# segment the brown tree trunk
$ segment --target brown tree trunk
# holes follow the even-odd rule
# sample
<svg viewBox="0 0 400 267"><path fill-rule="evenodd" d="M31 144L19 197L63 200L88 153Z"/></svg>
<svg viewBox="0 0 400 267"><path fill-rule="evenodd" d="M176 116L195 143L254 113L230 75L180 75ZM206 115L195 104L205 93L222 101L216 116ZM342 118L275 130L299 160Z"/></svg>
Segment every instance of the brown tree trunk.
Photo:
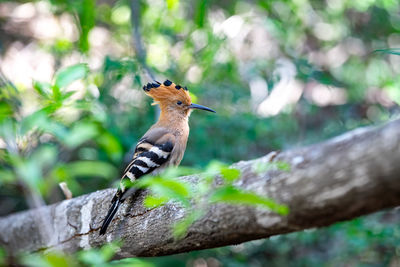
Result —
<svg viewBox="0 0 400 267"><path fill-rule="evenodd" d="M205 216L191 226L183 239L175 242L171 234L171 226L184 216L184 210L173 203L154 209L146 209L141 205L145 193L140 194L134 201L125 201L105 236L99 236L98 232L115 190L110 188L34 210L25 211L0 218L0 245L11 251L35 251L43 249L57 249L69 252L97 246L119 239L123 239L123 245L117 254L119 258L138 256L157 256L228 245L314 227L320 227L380 210L400 205L400 119L378 128L361 128L324 142L307 147L285 151L277 154L271 154L255 160L238 162L235 166L241 170L242 175L236 185L263 196L267 196L290 207L290 215L281 216L260 208L220 204L210 206ZM277 160L289 163L292 169L288 172L273 170L267 170L260 173L254 171L255 164L266 164ZM48 224L52 233L51 237L42 234L40 221L37 217L50 218ZM198 180L198 176L194 175L180 178L194 183Z"/></svg>

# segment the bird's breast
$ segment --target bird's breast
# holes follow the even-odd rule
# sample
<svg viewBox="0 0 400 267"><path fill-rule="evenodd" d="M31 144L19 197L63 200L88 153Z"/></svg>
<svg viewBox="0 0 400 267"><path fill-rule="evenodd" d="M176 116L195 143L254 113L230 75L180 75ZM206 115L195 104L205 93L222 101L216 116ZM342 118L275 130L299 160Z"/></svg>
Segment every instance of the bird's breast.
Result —
<svg viewBox="0 0 400 267"><path fill-rule="evenodd" d="M177 136L177 139L174 148L171 153L169 165L178 166L183 158L186 148L188 137L188 132L186 133L182 133L182 135Z"/></svg>

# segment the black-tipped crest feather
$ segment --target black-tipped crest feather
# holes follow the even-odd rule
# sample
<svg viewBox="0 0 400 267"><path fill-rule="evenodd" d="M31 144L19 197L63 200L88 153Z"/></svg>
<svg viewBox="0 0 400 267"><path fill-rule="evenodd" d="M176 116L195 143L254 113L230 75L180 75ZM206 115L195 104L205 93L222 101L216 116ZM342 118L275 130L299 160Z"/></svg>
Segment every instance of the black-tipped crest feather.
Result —
<svg viewBox="0 0 400 267"><path fill-rule="evenodd" d="M169 86L173 83L171 81L167 79L168 80L165 80L163 84L166 86Z"/></svg>

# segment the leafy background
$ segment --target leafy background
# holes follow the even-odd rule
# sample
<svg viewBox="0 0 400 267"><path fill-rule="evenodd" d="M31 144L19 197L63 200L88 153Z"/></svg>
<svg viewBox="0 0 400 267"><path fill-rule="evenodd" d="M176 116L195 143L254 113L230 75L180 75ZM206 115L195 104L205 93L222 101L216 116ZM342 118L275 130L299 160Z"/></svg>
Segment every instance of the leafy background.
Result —
<svg viewBox="0 0 400 267"><path fill-rule="evenodd" d="M57 184L65 181L74 196L113 186L131 155L135 143L157 117L157 111L140 89L149 80L146 68L160 81L166 78L187 86L196 102L217 109L217 115L194 112L190 119L191 132L187 150L182 165L203 169L213 159L228 163L255 158L274 150L291 148L317 142L361 126L380 123L399 116L400 97L399 82L400 12L397 0L340 0L250 1L240 0L208 1L151 0L136 2L108 0L45 0L41 1L0 1L0 216L65 199ZM400 241L399 212L395 209L317 230L310 230L234 246L153 259L133 259L110 263L167 266L263 266L268 264L274 266L395 266L400 264ZM62 263L91 265L108 264L116 247L111 245L102 249L85 252L75 256L53 255L44 256L36 255L21 256L20 261L29 264L58 266ZM138 50L138 38L133 33L132 20L139 30L147 54Z"/></svg>

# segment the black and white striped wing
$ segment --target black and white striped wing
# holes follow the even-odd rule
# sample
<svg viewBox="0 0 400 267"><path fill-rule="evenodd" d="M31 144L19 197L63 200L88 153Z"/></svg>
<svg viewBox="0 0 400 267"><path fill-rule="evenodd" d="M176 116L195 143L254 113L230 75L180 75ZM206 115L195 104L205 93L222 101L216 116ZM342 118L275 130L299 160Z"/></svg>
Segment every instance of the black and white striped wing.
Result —
<svg viewBox="0 0 400 267"><path fill-rule="evenodd" d="M135 151L134 156L132 160L128 165L125 170L121 181L119 193L121 194L125 192L124 184L123 180L129 178L131 182L139 178L144 175L151 173L151 172L167 162L173 149L173 144L170 140L160 144L153 143L145 139L141 139L137 145Z"/></svg>
<svg viewBox="0 0 400 267"><path fill-rule="evenodd" d="M170 156L173 146L172 142L168 141L162 144L153 144L145 140L141 140L137 146L135 150L134 157L126 169L123 178L126 176L132 180L132 181L142 176L151 172L162 165L167 162Z"/></svg>

